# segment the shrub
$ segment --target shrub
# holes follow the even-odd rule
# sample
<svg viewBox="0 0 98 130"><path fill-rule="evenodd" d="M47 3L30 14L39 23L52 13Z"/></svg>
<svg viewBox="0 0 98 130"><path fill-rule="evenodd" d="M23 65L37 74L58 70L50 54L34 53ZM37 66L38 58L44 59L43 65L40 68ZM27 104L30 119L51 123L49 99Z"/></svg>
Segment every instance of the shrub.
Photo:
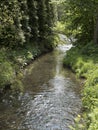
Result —
<svg viewBox="0 0 98 130"><path fill-rule="evenodd" d="M65 31L65 24L62 23L58 21L55 26L54 29L54 31L61 33L64 33Z"/></svg>
<svg viewBox="0 0 98 130"><path fill-rule="evenodd" d="M68 51L66 57L64 59L64 65L70 66L73 71L76 72L77 76L79 77L83 77L85 78L85 82L84 87L82 92L83 96L82 100L84 109L85 110L84 115L85 124L86 124L84 129L89 130L97 130L98 128L98 57L98 47L97 45L93 45L92 42L91 43L84 45L86 46L74 47ZM82 130L82 128L78 128L81 130Z"/></svg>
<svg viewBox="0 0 98 130"><path fill-rule="evenodd" d="M0 87L2 87L2 89L5 85L13 83L12 82L14 77L15 77L13 68L10 62L6 61L5 61L1 63L0 66Z"/></svg>
<svg viewBox="0 0 98 130"><path fill-rule="evenodd" d="M88 130L98 130L98 107L96 107L89 115L89 116L91 120L90 126L89 126Z"/></svg>

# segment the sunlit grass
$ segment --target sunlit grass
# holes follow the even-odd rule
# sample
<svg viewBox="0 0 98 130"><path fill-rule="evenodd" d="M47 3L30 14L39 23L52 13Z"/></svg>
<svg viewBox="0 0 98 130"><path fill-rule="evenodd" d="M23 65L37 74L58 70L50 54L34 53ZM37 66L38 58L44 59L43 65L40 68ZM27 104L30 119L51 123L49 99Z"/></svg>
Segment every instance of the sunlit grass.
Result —
<svg viewBox="0 0 98 130"><path fill-rule="evenodd" d="M97 130L98 128L98 57L98 46L93 44L94 43L87 43L89 44L79 47L74 47L70 49L67 53L67 54L64 60L64 65L68 66L69 67L76 73L77 77L84 78L85 78L85 82L84 87L82 93L83 97L82 98L83 105L85 112L85 116L81 117L84 118L85 124L85 129L88 130ZM76 126L78 127L75 129L73 130L78 130L76 129L80 126ZM78 128L81 130L82 130L82 128Z"/></svg>

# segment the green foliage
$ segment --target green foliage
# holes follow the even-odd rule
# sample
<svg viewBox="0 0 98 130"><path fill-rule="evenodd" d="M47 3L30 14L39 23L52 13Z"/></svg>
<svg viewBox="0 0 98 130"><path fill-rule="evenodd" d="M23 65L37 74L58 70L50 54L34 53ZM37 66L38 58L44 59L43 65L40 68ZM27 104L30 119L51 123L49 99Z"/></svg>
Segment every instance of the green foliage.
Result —
<svg viewBox="0 0 98 130"><path fill-rule="evenodd" d="M5 86L10 86L11 89L15 89L16 90L21 89L22 91L22 82L21 84L22 77L18 79L18 74L20 73L21 69L41 54L50 51L54 48L54 35L52 32L54 12L53 11L53 5L50 0L30 0L32 1L26 0L8 0L10 1L2 0L0 4L0 53L0 90L5 88Z"/></svg>
<svg viewBox="0 0 98 130"><path fill-rule="evenodd" d="M58 21L55 26L53 30L56 32L60 33L64 33L65 27L66 26L62 23Z"/></svg>
<svg viewBox="0 0 98 130"><path fill-rule="evenodd" d="M57 46L60 42L60 38L58 34L55 34L54 37L54 46Z"/></svg>
<svg viewBox="0 0 98 130"><path fill-rule="evenodd" d="M30 45L26 46L24 49L20 50L22 49L15 50L17 51L13 50L13 51L8 49L8 50L4 48L2 49L0 49L0 91L4 91L2 90L5 89L5 86L9 86L11 88L9 89L18 90L23 90L22 81L21 83L22 79L22 72L20 70L30 62L32 61L30 60L34 60L34 58L38 57L42 52L40 51L38 47L34 47Z"/></svg>
<svg viewBox="0 0 98 130"><path fill-rule="evenodd" d="M0 7L0 22L1 20L0 29L0 47L1 45L4 46L9 47L11 48L20 45L18 44L23 44L25 41L24 37L24 33L21 28L21 23L20 21L22 17L20 9L19 2L16 0L13 1L11 0L9 2L3 1L1 2Z"/></svg>
<svg viewBox="0 0 98 130"><path fill-rule="evenodd" d="M16 70L14 64L8 59L9 57L8 58L9 52L9 51L3 48L4 49L0 49L0 92L3 92L3 90L11 89L15 89L16 91L16 87L17 85L17 90L22 90L23 85L22 87L22 81L21 83L22 76L19 76L19 73L16 77ZM16 82L17 80L17 84Z"/></svg>
<svg viewBox="0 0 98 130"><path fill-rule="evenodd" d="M39 36L38 32L39 32L38 28L39 24L38 26L38 21L37 8L37 1L35 0L36 1L32 0L30 1L28 0L27 0L28 10L29 20L29 24L31 31L31 35L30 36L31 40L34 39L32 40L37 40L38 38L38 34Z"/></svg>
<svg viewBox="0 0 98 130"><path fill-rule="evenodd" d="M84 130L85 127L82 121L81 120L82 117L79 115L75 118L75 126L74 127L70 126L70 129L73 130Z"/></svg>
<svg viewBox="0 0 98 130"><path fill-rule="evenodd" d="M0 87L1 89L5 87L5 85L10 84L12 83L10 82L12 82L14 77L15 77L13 69L11 63L8 61L4 61L0 63Z"/></svg>
<svg viewBox="0 0 98 130"><path fill-rule="evenodd" d="M51 0L44 0L40 1L34 0L29 1L27 0L21 1L23 0L8 0L10 1L3 0L5 1L1 1L0 8L0 22L1 20L0 29L0 44L1 48L2 46L10 48L14 48L20 47L29 42L32 42L32 40L38 44L37 42L42 39L43 40L47 40L47 37L54 34L52 34L53 20L53 10ZM43 45L43 41L42 42ZM40 44L39 45L40 47Z"/></svg>
<svg viewBox="0 0 98 130"><path fill-rule="evenodd" d="M97 52L98 48L98 46L97 45L93 46L92 47L92 43L88 43L87 45L83 46L79 46L71 48L67 53L67 54L64 60L64 65L70 66L72 70L76 73L78 77L82 77L85 78L85 82L84 87L82 93L83 97L82 100L84 108L85 108L86 116L83 117L85 121L85 129L92 130L97 130L98 128L98 122L97 124L98 118L98 65L98 58L95 57L98 56ZM82 128L80 129L82 130Z"/></svg>
<svg viewBox="0 0 98 130"><path fill-rule="evenodd" d="M0 85L2 88L5 84L9 84L11 79L13 78L13 69L11 64L12 63L8 61L6 55L5 49L1 49L3 50L0 50L0 55L1 53L0 58Z"/></svg>
<svg viewBox="0 0 98 130"><path fill-rule="evenodd" d="M86 64L86 62L81 60L80 62L78 58L78 60L77 65L76 63L77 68L76 72L78 77L88 77L89 70L93 68L94 64L93 65L92 61L88 61ZM89 68L89 69L88 70L88 68Z"/></svg>
<svg viewBox="0 0 98 130"><path fill-rule="evenodd" d="M64 5L63 3L63 7L65 7L63 12L64 12L62 17L63 23L65 20L65 33L67 33L67 35L72 35L76 37L79 42L76 43L78 44L83 43L83 42L87 43L85 42L91 42L89 41L93 40L94 36L94 31L96 24L97 15L98 9L98 0L73 0L75 1L71 0L65 0Z"/></svg>
<svg viewBox="0 0 98 130"><path fill-rule="evenodd" d="M85 123L84 128L79 127L79 125L80 124L76 123L76 127L71 129L77 130L80 129L80 130L84 129L89 130L97 130L98 128L98 84L98 45L94 45L94 42L92 42L94 39L94 30L98 30L98 29L95 29L98 15L98 0L90 0L92 1L86 0L65 0L65 9L64 14L62 18L63 21L65 21L65 33L70 36L70 35L74 36L77 40L77 42L75 42L76 47L73 47L68 51L66 56L64 60L64 65L65 65L71 68L76 74L79 77L85 78L85 82L84 87L82 92L83 96L82 101L83 101L83 105L85 109L84 119ZM98 31L96 31L96 39L98 36Z"/></svg>
<svg viewBox="0 0 98 130"><path fill-rule="evenodd" d="M23 85L21 81L22 80L20 80L17 78L16 77L11 85L11 90L14 92L20 91L23 92L24 88L23 89Z"/></svg>
<svg viewBox="0 0 98 130"><path fill-rule="evenodd" d="M51 26L49 28L49 24L51 24L51 23L47 21L49 20L50 22L50 18L48 17L51 15L48 16L49 7L48 9L49 5L48 7L49 4L49 0L47 1L43 0L39 0L41 1L38 1L38 16L39 20L38 18L39 30L39 35L40 41L46 40L48 35L49 29Z"/></svg>
<svg viewBox="0 0 98 130"><path fill-rule="evenodd" d="M80 54L78 53L78 48L75 49L73 46L67 53L66 57L64 58L64 65L68 66L68 67L72 68L73 71L76 71L77 67L74 63L76 63L76 60L77 60L78 56L80 56ZM79 57L79 62L80 64L78 66L80 66L82 63L80 61L81 61L81 57ZM66 58L67 57L67 58Z"/></svg>
<svg viewBox="0 0 98 130"><path fill-rule="evenodd" d="M98 50L98 46L91 41L89 44L84 44L86 45L82 48L81 49L81 53L86 55L89 56L93 57L94 56L95 58L95 54L97 58L98 53L97 55Z"/></svg>
<svg viewBox="0 0 98 130"><path fill-rule="evenodd" d="M90 120L91 118L91 123L88 129L89 130L97 130L98 128L98 107L94 108L93 111L89 114ZM97 90L98 90L98 89L97 88Z"/></svg>

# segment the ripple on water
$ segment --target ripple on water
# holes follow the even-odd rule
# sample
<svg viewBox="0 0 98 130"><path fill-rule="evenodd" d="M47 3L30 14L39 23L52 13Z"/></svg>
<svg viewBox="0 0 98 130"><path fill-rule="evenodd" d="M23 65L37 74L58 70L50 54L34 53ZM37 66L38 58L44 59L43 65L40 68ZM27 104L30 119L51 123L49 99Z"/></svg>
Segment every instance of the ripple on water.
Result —
<svg viewBox="0 0 98 130"><path fill-rule="evenodd" d="M81 101L80 96L77 92L78 87L76 83L69 77L71 76L66 76L66 71L62 69L62 60L64 55L67 50L71 48L72 45L65 45L63 46L59 45L59 47L54 51L57 51L46 55L42 57L37 61L34 62L32 68L32 64L30 71L28 70L24 79L25 81L26 90L25 90L24 94L19 96L17 101L15 100L14 100L18 105L10 107L10 109L5 108L4 112L2 108L2 110L5 114L5 115L1 113L0 116L1 121L0 125L5 123L7 125L1 125L1 130L70 130L69 127L70 125L74 125L74 119L81 109Z"/></svg>
<svg viewBox="0 0 98 130"><path fill-rule="evenodd" d="M42 92L37 95L36 95L34 99L29 101L27 105L29 107L27 108L26 109L27 113L26 114L25 119L19 127L19 129L22 129L22 127L32 130L34 129L39 130L58 130L69 130L69 125L74 125L74 118L80 110L81 106L81 101L78 95L74 92L72 88L76 87L74 83L69 79L67 79L61 76L56 76L48 82L48 85L51 85L52 87L53 88L47 91Z"/></svg>

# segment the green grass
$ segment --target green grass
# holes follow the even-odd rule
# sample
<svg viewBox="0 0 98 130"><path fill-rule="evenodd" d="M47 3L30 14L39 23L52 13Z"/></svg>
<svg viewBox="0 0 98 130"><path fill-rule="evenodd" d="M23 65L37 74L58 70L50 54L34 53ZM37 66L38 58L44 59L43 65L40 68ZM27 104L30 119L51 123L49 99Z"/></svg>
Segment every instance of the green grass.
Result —
<svg viewBox="0 0 98 130"><path fill-rule="evenodd" d="M84 78L85 78L85 82L82 93L83 97L82 98L83 106L85 111L84 112L83 120L85 121L85 125L84 123L85 128L82 128L81 126L81 130L98 130L98 45L94 45L92 42L82 46L72 47L67 53L67 54L64 59L64 65L71 68L73 72L75 72L77 76L77 77Z"/></svg>

